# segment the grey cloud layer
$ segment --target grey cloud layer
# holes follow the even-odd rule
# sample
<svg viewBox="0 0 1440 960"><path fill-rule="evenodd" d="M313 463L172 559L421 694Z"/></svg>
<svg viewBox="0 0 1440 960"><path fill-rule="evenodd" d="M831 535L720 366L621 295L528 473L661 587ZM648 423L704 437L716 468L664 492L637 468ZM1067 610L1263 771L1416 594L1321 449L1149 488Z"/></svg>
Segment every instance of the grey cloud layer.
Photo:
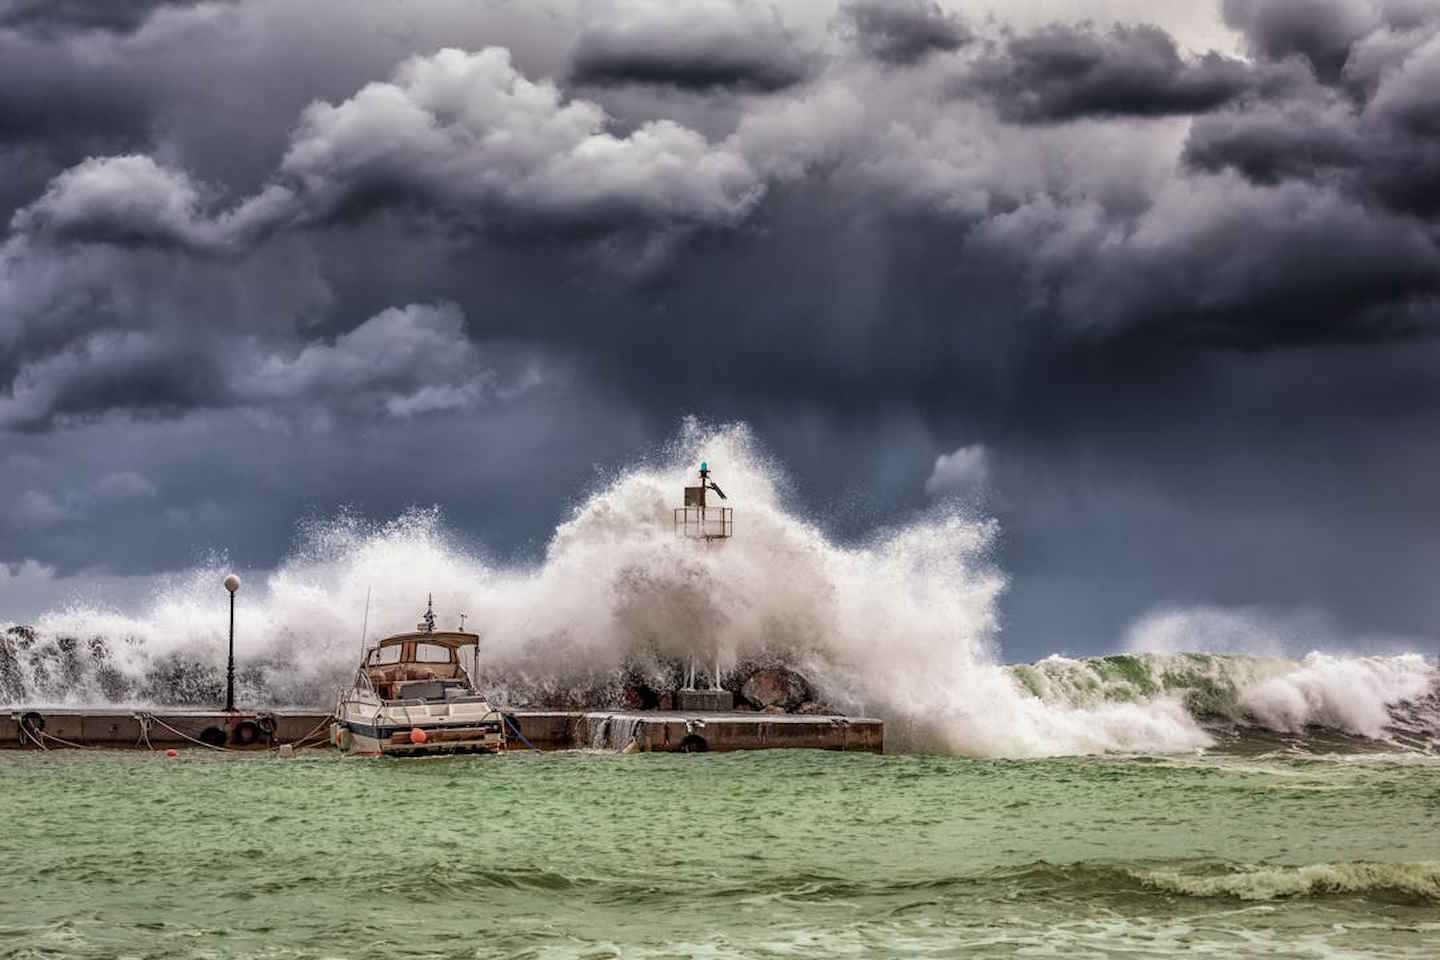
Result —
<svg viewBox="0 0 1440 960"><path fill-rule="evenodd" d="M1361 202L1377 202L1402 215L1433 216L1440 206L1440 101L1434 93L1440 83L1440 8L1422 2L1369 5L1288 2L1262 8L1232 1L1226 5L1227 15L1244 24L1255 48L1267 54L1302 56L1316 65L1318 83L1294 90L1291 96L1250 102L1194 122L1183 157L1192 168L1207 171L1234 170L1257 184L1271 185L1286 181L1310 184L1318 190L1337 189Z"/></svg>
<svg viewBox="0 0 1440 960"><path fill-rule="evenodd" d="M1437 252L1431 211L1437 166L1430 76L1440 67L1439 17L1425 4L1285 3L1262 9L1233 0L1222 9L1257 59L1182 52L1167 31L1154 25L1058 25L979 38L958 15L928 2L855 2L838 7L830 20L840 44L802 80L752 88L728 134L708 136L661 114L620 127L599 101L569 95L552 80L527 76L503 47L418 54L338 100L317 99L301 111L275 166L247 196L198 178L152 151L92 157L64 170L10 218L8 293L33 354L12 372L16 386L48 369L99 363L100 354L126 355L144 388L169 399L185 391L146 366L146 323L131 324L124 346L102 351L82 338L45 347L25 312L54 309L55 295L30 294L25 263L95 247L171 250L217 258L245 258L276 236L301 231L323 245L323 233L388 216L423 244L440 238L494 254L544 259L546 248L567 251L595 279L637 257L651 281L707 283L685 259L726 234L745 244L784 244L802 224L789 197L830 195L861 224L904 218L960 255L959 272L934 261L955 295L1012 298L1011 310L1042 337L1127 337L1244 346L1428 335L1436 322ZM695 68L695 83L635 70L625 82L706 90L717 53L775 66L793 62L797 44L774 9L744 0L705 0L690 7L626 0L578 21L568 73L598 82L597 59L655 56ZM967 340L964 321L939 309L924 317L925 337ZM836 318L834 342L859 347L870 334ZM770 326L773 319L736 303L735 329ZM1347 54L1339 69L1325 67L1338 49ZM622 326L615 346L638 334ZM88 270L83 252L64 255Z"/></svg>
<svg viewBox="0 0 1440 960"><path fill-rule="evenodd" d="M1275 352L1346 350L1356 396L1384 399L1391 377L1363 353L1402 339L1428 357L1440 312L1440 4L1425 0L1220 0L1213 10L1216 41L1196 49L1175 39L1173 8L1154 6L1154 23L1108 20L1101 2L1039 27L937 0L720 0L513 4L250 1L218 3L0 7L0 430L37 460L0 466L4 491L25 508L6 529L10 555L73 569L102 499L83 484L48 490L46 472L135 473L162 493L132 498L138 516L177 496L198 530L251 542L205 504L203 450L221 423L299 478L293 491L249 471L256 505L326 503L342 489L383 508L463 493L335 470L363 445L382 463L419 443L484 434L497 463L466 453L514 503L574 495L563 481L505 474L511 451L574 443L551 462L558 475L668 428L679 411L754 418L818 477L840 465L808 450L844 450L882 519L923 497L940 453L981 449L988 486L1026 485L1014 462L1054 463L1074 430L1123 459L1179 410L1234 445L1206 454L1244 473L1255 439L1297 418L1321 423L1351 399L1297 376L1279 401L1254 384L1251 407L1217 421L1215 383ZM1374 401L1399 446L1440 394L1411 376L1414 414ZM1068 556L1046 524L1015 518L1018 536ZM143 437L153 469L125 459L126 438ZM115 468L97 470L88 448L110 437ZM543 535L515 519L505 543ZM253 555L282 549L272 529ZM1194 494L1180 469L1164 482ZM1026 503L1013 488L995 502Z"/></svg>
<svg viewBox="0 0 1440 960"><path fill-rule="evenodd" d="M972 33L958 14L945 11L933 0L850 0L839 7L842 29L862 52L880 61L893 64L913 64L932 54L955 51L972 40Z"/></svg>
<svg viewBox="0 0 1440 960"><path fill-rule="evenodd" d="M1055 26L1008 39L1003 48L982 59L976 70L976 84L993 96L1003 117L1021 123L1064 121L1089 116L1155 116L1205 113L1253 91L1265 78L1264 73L1241 61L1212 52L1189 60L1182 58L1173 38L1159 27L1119 25L1104 33L1090 27Z"/></svg>
<svg viewBox="0 0 1440 960"><path fill-rule="evenodd" d="M163 331L97 330L22 368L0 401L0 429L41 429L91 420L109 413L181 414L187 411L236 407L265 411L283 417L390 417L404 419L433 413L466 411L513 398L544 380L540 364L502 344L489 356L465 334L463 313L454 304L415 304L383 311L330 341L310 341L297 350L269 345L252 337L186 337Z"/></svg>
<svg viewBox="0 0 1440 960"><path fill-rule="evenodd" d="M258 194L217 215L208 214L199 189L183 170L166 169L146 155L92 158L58 176L39 200L15 213L10 225L16 233L66 242L144 244L206 252L244 249L277 230L359 216L371 209L414 204L478 228L545 229L552 223L583 231L735 222L757 201L761 186L742 156L714 147L694 131L660 118L620 138L608 132L605 111L588 100L565 100L552 82L532 82L514 70L507 50L491 48L473 54L451 48L401 64L392 83L370 83L341 104L314 103L304 111L273 182Z"/></svg>
<svg viewBox="0 0 1440 960"><path fill-rule="evenodd" d="M810 72L810 58L787 30L776 9L753 0L707 0L686 4L638 0L618 1L595 8L571 52L570 80L583 84L657 84L697 90L728 88L775 91L797 84Z"/></svg>

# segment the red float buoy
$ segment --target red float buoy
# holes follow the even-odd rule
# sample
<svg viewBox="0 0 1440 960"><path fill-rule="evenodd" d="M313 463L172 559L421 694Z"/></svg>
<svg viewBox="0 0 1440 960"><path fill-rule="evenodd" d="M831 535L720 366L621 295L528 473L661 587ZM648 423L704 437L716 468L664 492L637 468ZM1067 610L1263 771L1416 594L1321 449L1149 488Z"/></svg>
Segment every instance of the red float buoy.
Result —
<svg viewBox="0 0 1440 960"><path fill-rule="evenodd" d="M424 744L428 738L426 733L423 729L417 728L412 728L410 735L411 742L417 744Z"/></svg>
<svg viewBox="0 0 1440 960"><path fill-rule="evenodd" d="M167 750L165 754L167 758L176 758L178 755L178 751L172 748Z"/></svg>

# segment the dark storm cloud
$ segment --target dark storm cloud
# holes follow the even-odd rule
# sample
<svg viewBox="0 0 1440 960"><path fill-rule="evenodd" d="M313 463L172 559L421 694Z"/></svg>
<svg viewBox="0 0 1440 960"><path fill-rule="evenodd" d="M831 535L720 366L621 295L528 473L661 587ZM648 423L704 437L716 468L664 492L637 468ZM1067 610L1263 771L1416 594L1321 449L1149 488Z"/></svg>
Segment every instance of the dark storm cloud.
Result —
<svg viewBox="0 0 1440 960"><path fill-rule="evenodd" d="M570 81L579 84L657 84L692 90L724 88L775 92L800 82L810 71L809 57L798 47L774 9L753 0L712 0L688 5L617 0L594 9L571 54Z"/></svg>
<svg viewBox="0 0 1440 960"><path fill-rule="evenodd" d="M609 133L605 111L590 100L566 100L551 82L530 82L513 67L508 50L489 48L474 54L452 48L402 63L392 83L371 83L340 104L315 102L304 111L275 177L261 192L217 213L185 171L165 168L146 155L91 158L56 177L42 197L12 216L15 233L49 242L132 244L210 253L244 250L275 231L348 219L385 207L415 206L474 227L591 232L733 223L744 216L763 188L744 158L669 120L649 121L622 138Z"/></svg>
<svg viewBox="0 0 1440 960"><path fill-rule="evenodd" d="M1381 535L1426 512L1428 491L1368 472L1364 464L1432 465L1423 441L1440 405L1433 375L1439 307L1435 22L1425 4L1321 4L1309 34L1295 4L1226 6L1249 60L1212 52L1162 6L1151 25L1049 26L959 19L950 5L919 0L806 5L725 2L518 5L250 2L173 7L127 27L0 31L0 167L6 175L0 281L0 564L170 570L217 546L258 567L276 562L297 518L349 501L378 517L432 501L499 550L534 550L599 463L612 468L671 432L681 413L748 420L796 475L796 508L845 537L933 508L925 491L993 490L1032 636L1065 626L1050 599L1095 597L1091 644L1161 599L1245 603L1264 590L1243 557L1285 562L1255 531L1270 529L1308 556L1349 538L1377 556ZM1397 564L1329 556L1272 578L1285 602L1304 602L1308 573L1335 595L1347 572L1389 603L1391 627L1418 622L1432 607ZM1426 564L1440 549L1427 531L1405 561Z"/></svg>
<svg viewBox="0 0 1440 960"><path fill-rule="evenodd" d="M139 140L144 135L149 116L145 96L117 65L103 57L91 57L63 42L51 42L0 31L0 146L23 143L57 146L64 152L78 145L100 148Z"/></svg>
<svg viewBox="0 0 1440 960"><path fill-rule="evenodd" d="M454 304L413 304L384 310L330 341L315 340L298 347L261 345L252 339L171 331L94 331L19 367L7 395L0 395L0 428L34 431L81 423L115 413L174 418L196 410L239 408L278 418L409 419L433 414L471 411L509 401L540 384L547 375L542 364L506 344L480 346L466 336L463 313Z"/></svg>
<svg viewBox="0 0 1440 960"><path fill-rule="evenodd" d="M0 0L0 27L50 33L61 33L88 29L118 31L131 31L143 24L155 11L168 7L182 8L196 5L204 0Z"/></svg>
<svg viewBox="0 0 1440 960"><path fill-rule="evenodd" d="M25 430L48 429L60 424L93 417L112 410L178 415L223 398L223 381L212 357L168 343L158 335L133 332L96 332L70 345L66 349L20 368L6 396L0 398L0 427Z"/></svg>
<svg viewBox="0 0 1440 960"><path fill-rule="evenodd" d="M1378 26L1375 6L1351 0L1221 0L1226 23L1243 33L1252 54L1276 61L1291 56L1303 57L1321 78L1331 82L1339 79L1352 45Z"/></svg>
<svg viewBox="0 0 1440 960"><path fill-rule="evenodd" d="M933 0L849 0L840 7L842 29L865 55L890 64L913 64L933 53L955 51L972 40L972 34L958 14L946 12Z"/></svg>
<svg viewBox="0 0 1440 960"><path fill-rule="evenodd" d="M1301 180L1338 189L1368 202L1378 202L1399 213L1429 215L1440 209L1440 111L1434 92L1440 82L1440 15L1408 27L1403 43L1395 43L1392 28L1383 24L1361 39L1342 66L1349 83L1344 93L1298 88L1291 95L1239 105L1235 109L1197 120L1190 132L1183 158L1193 168L1210 171L1233 169L1257 183L1273 184L1286 180Z"/></svg>
<svg viewBox="0 0 1440 960"><path fill-rule="evenodd" d="M1198 119L1192 127L1185 149L1185 162L1201 170L1218 171L1231 167L1255 183L1274 185L1286 179L1318 180L1361 163L1366 148L1344 105L1330 107L1300 103L1286 106L1264 106L1242 113L1225 113Z"/></svg>
<svg viewBox="0 0 1440 960"><path fill-rule="evenodd" d="M1406 218L1379 214L1363 206L1297 186L1268 191L1221 180L1168 191L1146 215L1120 235L1109 230L1100 218L1042 205L996 218L976 232L978 249L1004 248L1018 261L1024 259L1030 291L1081 336L1124 335L1191 343L1252 348L1333 341L1372 341L1440 333L1440 255L1428 230ZM1088 232L1089 243L1074 242Z"/></svg>
<svg viewBox="0 0 1440 960"><path fill-rule="evenodd" d="M1117 26L1105 32L1089 25L1071 26L1057 25L1011 38L976 64L974 83L992 96L1002 117L1020 123L1056 122L1095 116L1152 116L1203 113L1235 100L1256 88L1258 78L1247 64L1212 52L1194 59L1183 59L1172 36L1162 29L1151 25Z"/></svg>

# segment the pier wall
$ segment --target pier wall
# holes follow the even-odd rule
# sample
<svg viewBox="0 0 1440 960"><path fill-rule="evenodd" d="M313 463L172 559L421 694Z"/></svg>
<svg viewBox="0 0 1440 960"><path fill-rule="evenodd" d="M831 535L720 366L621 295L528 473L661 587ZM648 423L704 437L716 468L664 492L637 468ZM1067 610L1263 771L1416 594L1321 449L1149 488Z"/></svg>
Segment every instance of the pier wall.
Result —
<svg viewBox="0 0 1440 960"><path fill-rule="evenodd" d="M588 749L640 752L716 752L789 748L883 753L883 723L878 719L835 716L777 715L736 712L717 713L515 710L506 712L529 743L541 751ZM59 750L71 743L83 747L128 748L185 748L221 733L226 747L237 747L236 728L261 716L255 712L94 710L0 708L0 749L33 747L21 729L20 717L32 712L42 717L45 746ZM327 713L277 710L263 714L274 722L274 740L254 743L256 749L307 739L305 746L329 747ZM512 737L512 747L523 748L519 738Z"/></svg>

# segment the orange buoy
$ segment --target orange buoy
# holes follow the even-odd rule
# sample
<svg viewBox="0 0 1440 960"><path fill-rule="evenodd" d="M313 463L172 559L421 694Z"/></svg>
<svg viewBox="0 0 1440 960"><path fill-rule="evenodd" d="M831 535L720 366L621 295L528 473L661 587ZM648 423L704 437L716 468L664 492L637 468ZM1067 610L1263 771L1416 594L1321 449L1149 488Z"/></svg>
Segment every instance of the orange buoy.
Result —
<svg viewBox="0 0 1440 960"><path fill-rule="evenodd" d="M167 750L165 754L167 758L176 758L178 755L178 751L172 748Z"/></svg>
<svg viewBox="0 0 1440 960"><path fill-rule="evenodd" d="M428 737L425 731L419 728L412 728L410 735L411 742L417 744L423 744L427 741Z"/></svg>

